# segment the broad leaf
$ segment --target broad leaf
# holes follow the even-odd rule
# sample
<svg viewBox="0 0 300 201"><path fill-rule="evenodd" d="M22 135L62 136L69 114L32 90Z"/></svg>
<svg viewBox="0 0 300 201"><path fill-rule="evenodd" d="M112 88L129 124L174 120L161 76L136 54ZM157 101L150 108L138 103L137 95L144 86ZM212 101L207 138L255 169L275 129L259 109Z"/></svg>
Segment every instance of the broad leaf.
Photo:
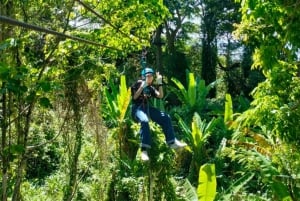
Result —
<svg viewBox="0 0 300 201"><path fill-rule="evenodd" d="M196 91L196 84L195 80L194 75L193 73L189 73L188 82L189 80L188 87L188 98L190 106L193 107L195 105L197 96Z"/></svg>
<svg viewBox="0 0 300 201"><path fill-rule="evenodd" d="M118 98L118 108L120 112L119 121L123 121L129 105L130 104L131 96L131 91L129 87L128 90L126 84L126 80L125 76L122 75L121 78L120 90L119 94L117 98Z"/></svg>
<svg viewBox="0 0 300 201"><path fill-rule="evenodd" d="M226 94L225 97L225 108L224 121L225 123L229 122L233 120L233 115L232 100L230 94Z"/></svg>
<svg viewBox="0 0 300 201"><path fill-rule="evenodd" d="M215 164L205 164L201 166L199 174L199 183L197 191L199 201L213 201L216 195L216 189L217 185L215 171Z"/></svg>

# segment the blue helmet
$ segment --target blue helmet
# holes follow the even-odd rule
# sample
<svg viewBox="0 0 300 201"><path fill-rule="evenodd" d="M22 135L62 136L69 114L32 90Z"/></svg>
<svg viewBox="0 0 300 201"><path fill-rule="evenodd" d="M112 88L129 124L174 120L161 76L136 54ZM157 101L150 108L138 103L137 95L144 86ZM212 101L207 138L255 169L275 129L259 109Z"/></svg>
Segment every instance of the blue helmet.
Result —
<svg viewBox="0 0 300 201"><path fill-rule="evenodd" d="M141 72L141 75L144 76L147 74L152 73L150 74L154 74L154 70L152 68L146 67L148 68L144 68Z"/></svg>

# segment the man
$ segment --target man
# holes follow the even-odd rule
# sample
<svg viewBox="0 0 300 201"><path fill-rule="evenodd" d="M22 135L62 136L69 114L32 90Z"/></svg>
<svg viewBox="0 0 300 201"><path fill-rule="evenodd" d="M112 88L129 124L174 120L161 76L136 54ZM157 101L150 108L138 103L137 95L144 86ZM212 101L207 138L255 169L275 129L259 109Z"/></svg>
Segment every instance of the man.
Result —
<svg viewBox="0 0 300 201"><path fill-rule="evenodd" d="M150 105L150 98L163 98L162 75L158 72L156 72L156 82L158 89L152 85L154 78L154 70L151 68L144 68L141 73L142 77L142 80L138 80L131 88L132 96L132 114L133 118L139 122L141 126L140 132L141 138L141 148L142 152L141 155L141 159L145 161L149 160L147 149L151 148L151 140L149 122L150 119L160 125L165 135L166 142L170 147L175 149L180 148L186 146L186 144L179 141L175 138L175 136L170 116L164 112Z"/></svg>

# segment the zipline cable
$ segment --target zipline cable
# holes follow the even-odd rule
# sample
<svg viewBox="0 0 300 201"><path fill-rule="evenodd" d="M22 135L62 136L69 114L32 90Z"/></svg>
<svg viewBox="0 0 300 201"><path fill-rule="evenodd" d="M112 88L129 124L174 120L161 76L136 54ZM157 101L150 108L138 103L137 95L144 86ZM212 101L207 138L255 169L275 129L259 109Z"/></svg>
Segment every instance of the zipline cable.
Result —
<svg viewBox="0 0 300 201"><path fill-rule="evenodd" d="M50 34L58 36L63 38L67 38L81 42L93 45L115 50L120 51L121 51L120 49L113 47L112 47L97 43L96 42L85 39L78 37L69 35L62 33L49 29L34 25L19 21L5 16L0 15L0 22L22 27L24 28L33 30Z"/></svg>
<svg viewBox="0 0 300 201"><path fill-rule="evenodd" d="M74 0L76 1L80 4L86 9L98 17L113 28L118 32L122 34L124 36L130 39L134 42L138 44L139 44L139 42L135 40L134 39L134 38L120 30L120 29L102 16L89 6L81 1L82 0ZM136 37L135 35L134 37Z"/></svg>

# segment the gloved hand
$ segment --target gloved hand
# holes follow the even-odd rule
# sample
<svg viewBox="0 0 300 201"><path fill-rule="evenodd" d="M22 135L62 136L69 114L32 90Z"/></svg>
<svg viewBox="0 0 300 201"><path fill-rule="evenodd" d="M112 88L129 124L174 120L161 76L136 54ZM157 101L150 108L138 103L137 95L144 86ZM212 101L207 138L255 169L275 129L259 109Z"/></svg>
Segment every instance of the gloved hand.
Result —
<svg viewBox="0 0 300 201"><path fill-rule="evenodd" d="M159 85L163 84L162 83L162 75L158 72L156 72L156 83Z"/></svg>

